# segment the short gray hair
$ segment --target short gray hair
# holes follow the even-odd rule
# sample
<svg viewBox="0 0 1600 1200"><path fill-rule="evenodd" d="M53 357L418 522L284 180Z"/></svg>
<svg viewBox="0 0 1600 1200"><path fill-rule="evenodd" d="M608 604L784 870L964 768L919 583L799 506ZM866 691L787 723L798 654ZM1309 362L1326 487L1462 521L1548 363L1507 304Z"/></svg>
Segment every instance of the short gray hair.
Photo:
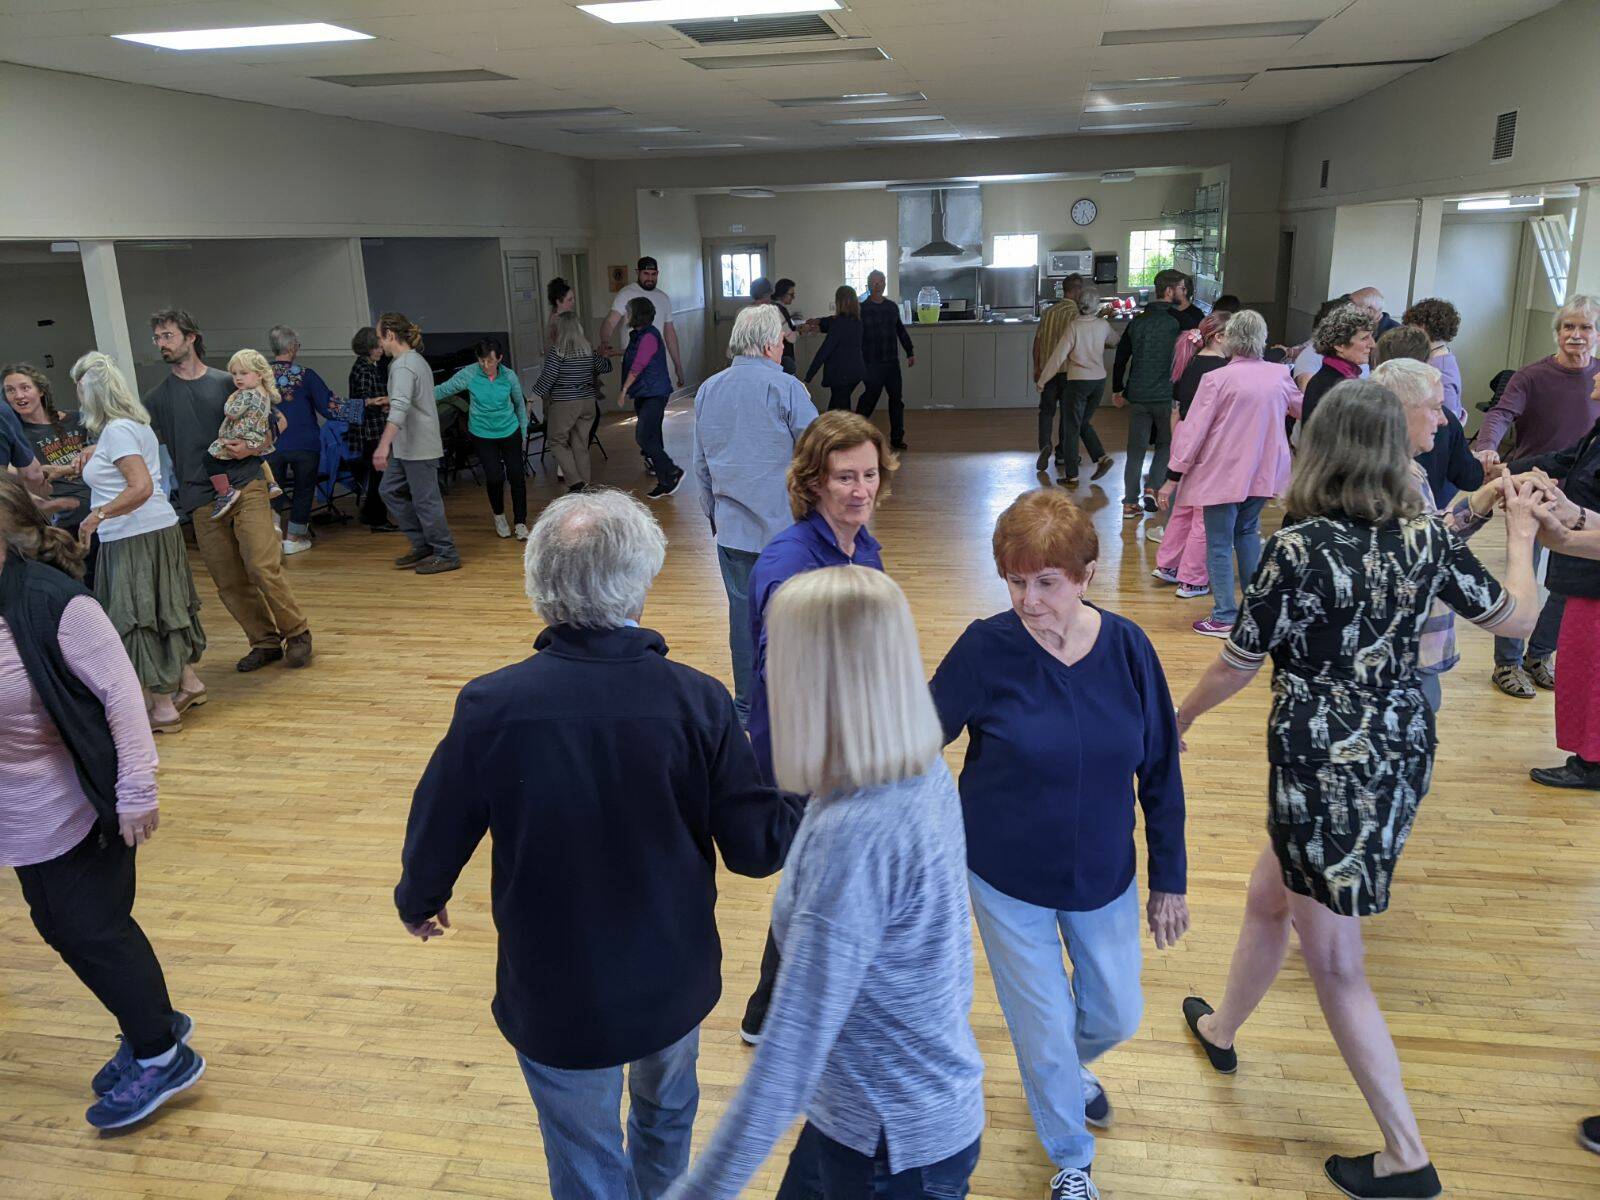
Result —
<svg viewBox="0 0 1600 1200"><path fill-rule="evenodd" d="M1384 387L1394 394L1406 408L1415 409L1425 408L1438 396L1442 396L1442 375L1438 369L1426 363L1411 358L1396 358L1380 363L1371 373L1370 380Z"/></svg>
<svg viewBox="0 0 1600 1200"><path fill-rule="evenodd" d="M1338 346L1350 344L1362 331L1375 331L1377 322L1368 309L1352 303L1344 303L1328 312L1315 328L1312 341L1316 352L1325 356L1333 354Z"/></svg>
<svg viewBox="0 0 1600 1200"><path fill-rule="evenodd" d="M1573 316L1586 316L1600 324L1600 297L1588 294L1575 294L1558 309L1553 318L1552 327L1554 335L1559 337L1561 325L1564 319Z"/></svg>
<svg viewBox="0 0 1600 1200"><path fill-rule="evenodd" d="M760 304L744 308L736 317L728 345L728 356L732 358L743 355L761 356L769 348L783 342L783 323L781 315L775 306L768 304Z"/></svg>
<svg viewBox="0 0 1600 1200"><path fill-rule="evenodd" d="M1082 285L1078 290L1077 298L1075 302L1081 315L1095 315L1098 311L1100 303L1100 296L1098 290L1091 286Z"/></svg>
<svg viewBox="0 0 1600 1200"><path fill-rule="evenodd" d="M280 324L273 326L268 333L269 346L275 355L287 354L291 349L298 349L301 343L297 333L294 329L286 325Z"/></svg>
<svg viewBox="0 0 1600 1200"><path fill-rule="evenodd" d="M1265 352L1268 333L1266 322L1262 315L1254 310L1244 309L1228 317L1221 334L1222 346L1232 358L1261 359Z"/></svg>
<svg viewBox="0 0 1600 1200"><path fill-rule="evenodd" d="M663 566L667 541L658 523L642 503L621 491L601 488L563 496L546 506L529 534L524 557L526 593L536 613L548 624L588 629L614 629L639 616L652 582Z"/></svg>
<svg viewBox="0 0 1600 1200"><path fill-rule="evenodd" d="M149 413L130 386L124 373L110 357L100 351L91 351L79 358L69 372L76 385L82 422L90 432L97 435L113 420L126 419L145 425L152 423Z"/></svg>

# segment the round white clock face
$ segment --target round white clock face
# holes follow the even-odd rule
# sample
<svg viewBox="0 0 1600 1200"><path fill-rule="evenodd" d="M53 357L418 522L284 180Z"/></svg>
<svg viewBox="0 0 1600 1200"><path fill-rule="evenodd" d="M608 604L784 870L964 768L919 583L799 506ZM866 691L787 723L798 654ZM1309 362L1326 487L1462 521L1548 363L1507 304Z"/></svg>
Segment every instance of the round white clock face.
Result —
<svg viewBox="0 0 1600 1200"><path fill-rule="evenodd" d="M1075 202L1070 211L1072 220L1079 226L1086 226L1092 223L1097 215L1097 204L1092 200L1085 198Z"/></svg>

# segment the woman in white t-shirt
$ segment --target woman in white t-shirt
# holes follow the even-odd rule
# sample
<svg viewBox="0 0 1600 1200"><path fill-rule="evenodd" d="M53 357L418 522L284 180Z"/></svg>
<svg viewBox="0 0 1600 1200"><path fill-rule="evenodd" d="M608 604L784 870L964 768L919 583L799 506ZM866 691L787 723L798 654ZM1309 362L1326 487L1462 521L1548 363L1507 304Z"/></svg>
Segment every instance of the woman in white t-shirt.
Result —
<svg viewBox="0 0 1600 1200"><path fill-rule="evenodd" d="M144 690L152 731L167 734L181 729L181 713L206 699L206 689L193 670L207 644L199 617L200 601L194 586L178 518L163 485L158 443L147 412L112 359L101 352L90 352L72 367L83 423L98 442L81 475L90 489L91 510L80 526L80 539L98 535L100 548L94 591L122 640Z"/></svg>

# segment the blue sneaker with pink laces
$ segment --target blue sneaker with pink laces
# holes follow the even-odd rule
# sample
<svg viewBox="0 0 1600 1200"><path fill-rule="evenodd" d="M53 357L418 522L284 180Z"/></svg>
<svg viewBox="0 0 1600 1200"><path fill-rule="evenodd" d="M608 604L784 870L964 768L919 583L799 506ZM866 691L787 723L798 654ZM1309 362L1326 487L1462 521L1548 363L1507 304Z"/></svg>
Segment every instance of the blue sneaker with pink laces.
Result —
<svg viewBox="0 0 1600 1200"><path fill-rule="evenodd" d="M85 1119L96 1128L104 1130L121 1128L143 1120L172 1098L192 1086L202 1077L206 1065L204 1059L188 1046L180 1042L176 1046L172 1059L166 1065L141 1067L136 1060L104 1097L88 1109Z"/></svg>
<svg viewBox="0 0 1600 1200"><path fill-rule="evenodd" d="M117 1034L118 1049L111 1059L97 1072L92 1081L92 1090L97 1097L107 1095L124 1073L134 1065L135 1060L131 1047L122 1035ZM188 1043L195 1027L193 1020L185 1013L173 1011L171 1021L172 1035L177 1042Z"/></svg>

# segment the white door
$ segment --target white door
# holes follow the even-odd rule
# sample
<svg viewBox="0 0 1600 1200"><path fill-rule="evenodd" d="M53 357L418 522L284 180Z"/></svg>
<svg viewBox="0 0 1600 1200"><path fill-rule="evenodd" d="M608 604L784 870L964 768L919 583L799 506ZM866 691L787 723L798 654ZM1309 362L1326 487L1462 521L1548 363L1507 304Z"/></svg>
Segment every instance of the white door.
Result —
<svg viewBox="0 0 1600 1200"><path fill-rule="evenodd" d="M715 239L705 242L707 285L706 290L711 299L710 357L706 371L708 375L720 370L727 360L727 347L733 323L739 311L750 304L750 285L759 277L772 278L772 238Z"/></svg>
<svg viewBox="0 0 1600 1200"><path fill-rule="evenodd" d="M529 372L537 373L545 348L545 303L539 257L535 255L506 255L506 267L512 362L524 384L530 377Z"/></svg>

